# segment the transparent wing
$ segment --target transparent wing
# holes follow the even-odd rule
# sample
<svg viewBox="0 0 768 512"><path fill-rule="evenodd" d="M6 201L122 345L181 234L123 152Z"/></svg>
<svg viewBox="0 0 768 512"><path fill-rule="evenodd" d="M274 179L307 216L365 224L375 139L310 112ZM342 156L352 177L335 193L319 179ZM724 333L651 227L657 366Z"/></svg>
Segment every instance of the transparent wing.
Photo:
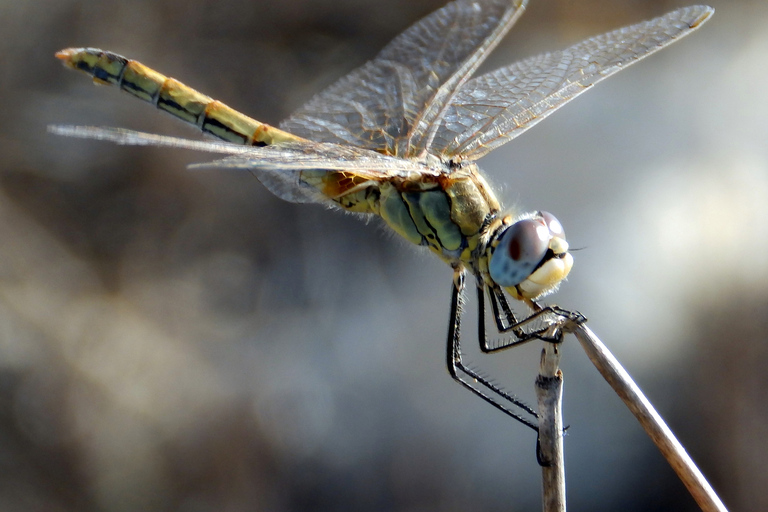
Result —
<svg viewBox="0 0 768 512"><path fill-rule="evenodd" d="M439 120L456 91L475 70L523 11L526 0L457 0L428 16L397 37L373 60L349 74L316 96L281 124L282 129L316 141L355 145L391 155L411 156L426 148L437 129Z"/></svg>
<svg viewBox="0 0 768 512"><path fill-rule="evenodd" d="M588 39L565 50L546 54L519 62L469 81L453 100L434 139L430 152L450 158L459 156L463 159L476 160L524 132L593 85L695 30L709 18L715 10L706 6L694 6L673 11L664 16Z"/></svg>
<svg viewBox="0 0 768 512"><path fill-rule="evenodd" d="M251 171L267 189L277 196L287 201L301 203L330 203L330 198L314 188L307 185L302 179L301 171L343 173L343 178L348 179L353 176L367 181L384 182L396 176L415 178L415 176L436 175L440 172L408 160L388 156L366 149L329 143L286 143L279 146L269 146L257 148L251 152L236 155L206 163L192 164L191 168L211 168L242 169Z"/></svg>
<svg viewBox="0 0 768 512"><path fill-rule="evenodd" d="M300 181L300 172L308 170L333 172L340 171L374 181L384 181L396 176L437 175L440 171L431 169L412 161L388 156L366 149L329 143L296 142L260 147L237 145L224 142L202 141L152 134L117 128L104 128L81 126L50 126L49 131L58 135L110 141L122 145L138 145L171 147L232 155L226 158L208 163L194 164L192 168L221 168L250 170L275 195L291 202L314 202L327 203L330 199Z"/></svg>

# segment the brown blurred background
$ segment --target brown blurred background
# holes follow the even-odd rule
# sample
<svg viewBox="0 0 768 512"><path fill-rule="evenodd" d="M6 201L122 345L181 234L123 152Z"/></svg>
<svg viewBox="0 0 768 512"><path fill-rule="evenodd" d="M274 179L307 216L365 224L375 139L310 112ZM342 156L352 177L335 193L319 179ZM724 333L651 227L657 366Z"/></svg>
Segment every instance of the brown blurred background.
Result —
<svg viewBox="0 0 768 512"><path fill-rule="evenodd" d="M68 46L97 46L138 59L265 122L276 123L318 91L369 58L401 30L446 2L439 0L22 1L0 0L0 91L2 95L0 197L0 511L302 511L537 510L540 506L534 436L452 382L443 367L451 271L433 257L420 253L378 227L317 206L288 204L270 195L248 173L186 170L185 165L208 157L176 150L137 148L53 137L44 130L51 123L106 125L194 137L194 131L111 88L95 88L85 77L62 69L52 53ZM591 326L624 362L733 511L766 511L768 420L768 291L768 101L768 4L760 0L712 0L717 13L702 30L601 85L481 162L506 204L554 212L565 225L572 247L580 247L572 277L551 300L587 314ZM572 339L567 341L564 360L568 503L573 510L696 510L695 503ZM527 13L486 65L486 70L666 12L687 1L592 0L532 0ZM477 353L471 314L465 342L471 362L531 402L540 344L493 356Z"/></svg>

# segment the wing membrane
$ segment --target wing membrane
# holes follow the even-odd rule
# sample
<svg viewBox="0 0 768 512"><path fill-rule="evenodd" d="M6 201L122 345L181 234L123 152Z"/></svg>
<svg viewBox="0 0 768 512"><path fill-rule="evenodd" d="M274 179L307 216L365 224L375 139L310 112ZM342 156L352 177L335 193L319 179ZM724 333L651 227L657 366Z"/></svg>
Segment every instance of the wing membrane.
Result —
<svg viewBox="0 0 768 512"><path fill-rule="evenodd" d="M430 151L448 158L457 157L470 160L478 159L497 147L516 137L595 84L622 69L655 52L696 29L712 15L713 9L706 6L694 6L673 11L664 16L588 39L565 50L546 54L513 64L469 81L458 94L449 108L437 133Z"/></svg>
<svg viewBox="0 0 768 512"><path fill-rule="evenodd" d="M319 141L353 145L404 157L413 155L427 147L437 129L439 120L459 86L466 81L523 11L526 0L457 0L428 16L397 37L373 60L354 71L315 97L281 124L282 128L298 135Z"/></svg>
<svg viewBox="0 0 768 512"><path fill-rule="evenodd" d="M275 195L291 202L329 202L329 198L300 182L300 172L309 170L334 172L342 171L375 181L385 180L395 176L406 176L430 174L435 175L439 172L412 161L388 156L366 149L329 143L295 142L263 147L237 145L223 142L193 140L147 133L118 128L104 128L80 126L51 126L48 131L60 135L109 141L124 145L162 146L196 150L204 152L230 154L227 158L211 162L191 165L195 168L221 168L249 170Z"/></svg>

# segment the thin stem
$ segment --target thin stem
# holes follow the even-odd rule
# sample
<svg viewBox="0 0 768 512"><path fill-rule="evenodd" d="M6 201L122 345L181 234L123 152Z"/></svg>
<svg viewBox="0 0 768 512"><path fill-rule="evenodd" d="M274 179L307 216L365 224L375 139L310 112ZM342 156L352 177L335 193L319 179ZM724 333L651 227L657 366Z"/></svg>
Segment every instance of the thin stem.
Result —
<svg viewBox="0 0 768 512"><path fill-rule="evenodd" d="M539 462L542 467L542 511L547 512L565 512L566 508L562 410L562 397L563 375L559 367L560 356L559 345L555 343L545 343L541 356L540 371L536 381L536 392L539 409L539 434L537 447Z"/></svg>
<svg viewBox="0 0 768 512"><path fill-rule="evenodd" d="M572 330L594 365L635 416L643 428L653 441L704 512L727 512L726 508L669 428L623 367L590 329L583 324L577 326Z"/></svg>

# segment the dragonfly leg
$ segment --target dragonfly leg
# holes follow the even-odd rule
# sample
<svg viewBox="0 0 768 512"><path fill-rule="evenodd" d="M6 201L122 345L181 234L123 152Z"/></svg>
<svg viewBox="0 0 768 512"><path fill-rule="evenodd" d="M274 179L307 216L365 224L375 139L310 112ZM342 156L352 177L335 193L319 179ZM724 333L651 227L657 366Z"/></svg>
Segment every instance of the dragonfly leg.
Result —
<svg viewBox="0 0 768 512"><path fill-rule="evenodd" d="M449 372L454 379L492 405L521 423L537 431L539 426L533 421L524 417L513 409L515 408L536 418L537 414L531 407L492 383L472 369L466 366L462 359L460 343L460 326L464 296L466 269L455 269L451 303L451 316L447 341L447 364Z"/></svg>
<svg viewBox="0 0 768 512"><path fill-rule="evenodd" d="M556 306L550 306L542 307L537 303L531 300L525 300L529 307L533 310L532 314L518 321L511 309L502 289L496 285L488 285L478 279L477 293L479 308L479 317L478 326L481 351L488 353L498 351L536 339L554 343L561 343L564 329L560 327L572 322L579 324L587 320L578 313L565 310ZM485 323L486 316L484 298L486 289L490 299L492 311L499 334L512 333L508 337L491 342L488 338Z"/></svg>

